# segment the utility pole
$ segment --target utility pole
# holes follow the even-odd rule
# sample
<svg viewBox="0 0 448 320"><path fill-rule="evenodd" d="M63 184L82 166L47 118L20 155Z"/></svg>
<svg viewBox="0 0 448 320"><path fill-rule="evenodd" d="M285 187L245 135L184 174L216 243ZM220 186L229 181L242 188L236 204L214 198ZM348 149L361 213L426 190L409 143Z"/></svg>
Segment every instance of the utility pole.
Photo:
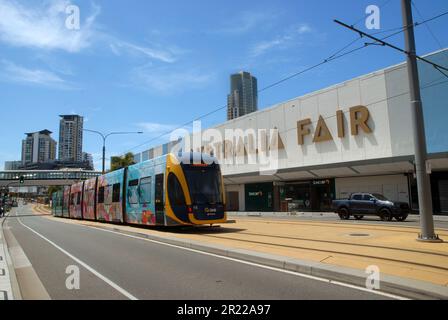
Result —
<svg viewBox="0 0 448 320"><path fill-rule="evenodd" d="M419 77L416 53L414 30L414 25L412 13L411 0L401 0L404 33L405 37L405 48L407 59L408 78L409 82L412 120L414 129L415 164L417 183L420 216L421 232L418 241L437 242L441 241L434 231L433 211L432 202L430 180L426 165L427 161L427 153L426 138L424 122L424 117L421 98Z"/></svg>
<svg viewBox="0 0 448 320"><path fill-rule="evenodd" d="M103 138L103 142L102 155L102 174L105 174L106 173L105 169L106 153L106 138Z"/></svg>

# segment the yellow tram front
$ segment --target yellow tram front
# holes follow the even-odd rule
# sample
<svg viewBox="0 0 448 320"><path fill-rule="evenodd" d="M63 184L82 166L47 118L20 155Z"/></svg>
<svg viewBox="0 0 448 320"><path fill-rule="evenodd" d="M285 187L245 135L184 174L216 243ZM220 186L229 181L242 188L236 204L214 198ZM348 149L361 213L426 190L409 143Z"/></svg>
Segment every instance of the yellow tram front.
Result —
<svg viewBox="0 0 448 320"><path fill-rule="evenodd" d="M216 158L200 153L184 153L177 155L169 154L167 158L166 189L166 193L165 197L167 206L167 215L182 225L200 225L226 223L227 217L225 210L225 198L223 180L219 164Z"/></svg>

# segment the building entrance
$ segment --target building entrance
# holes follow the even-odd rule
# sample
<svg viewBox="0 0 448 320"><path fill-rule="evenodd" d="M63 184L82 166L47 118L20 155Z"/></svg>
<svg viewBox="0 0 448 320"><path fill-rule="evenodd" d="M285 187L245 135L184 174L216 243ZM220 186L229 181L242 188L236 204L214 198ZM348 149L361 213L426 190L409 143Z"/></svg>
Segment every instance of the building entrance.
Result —
<svg viewBox="0 0 448 320"><path fill-rule="evenodd" d="M306 212L313 211L330 211L332 202L335 198L335 186L334 179L325 179L327 180L322 180L288 183L279 187L280 197L280 205L281 211L290 212L298 212L302 211Z"/></svg>

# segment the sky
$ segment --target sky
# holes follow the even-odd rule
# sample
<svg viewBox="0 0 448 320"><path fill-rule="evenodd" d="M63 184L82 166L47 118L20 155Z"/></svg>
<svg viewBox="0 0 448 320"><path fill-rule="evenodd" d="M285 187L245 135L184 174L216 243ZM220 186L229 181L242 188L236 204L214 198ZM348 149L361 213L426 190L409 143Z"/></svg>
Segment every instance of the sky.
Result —
<svg viewBox="0 0 448 320"><path fill-rule="evenodd" d="M385 36L402 26L400 0L314 0L238 0L162 0L72 0L0 0L0 168L4 161L19 160L21 156L21 142L26 133L47 129L53 131L53 139L58 140L60 114L79 114L85 117L84 128L103 132L126 131L144 131L143 135L112 136L107 144L107 158L130 151L139 152L168 141L169 136L154 141L157 136L225 105L230 88L230 74L245 70L257 77L260 89L320 62L357 38L357 34L334 23L335 18L369 33L380 32ZM321 66L260 93L258 108L262 109L325 87L405 61L402 54L386 47L369 46L363 49ZM416 28L417 53L422 55L448 46L447 15ZM422 21L448 11L448 2L444 0L414 0L414 20ZM84 151L93 154L97 170L101 166L101 141L98 135L84 133ZM366 9L370 4L380 7L380 30L369 30L366 26ZM201 127L206 128L226 121L226 113L224 109L203 119ZM403 33L387 40L403 48ZM79 29L75 23L73 7L79 8ZM365 40L360 40L345 50L348 51L364 44Z"/></svg>

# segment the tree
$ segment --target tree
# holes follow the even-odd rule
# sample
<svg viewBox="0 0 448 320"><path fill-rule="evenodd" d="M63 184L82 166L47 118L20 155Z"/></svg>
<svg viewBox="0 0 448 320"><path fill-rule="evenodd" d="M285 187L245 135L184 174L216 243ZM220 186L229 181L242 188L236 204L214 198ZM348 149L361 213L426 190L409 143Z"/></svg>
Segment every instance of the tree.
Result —
<svg viewBox="0 0 448 320"><path fill-rule="evenodd" d="M62 187L60 186L50 186L48 189L48 195L51 200L53 193L57 192L62 190Z"/></svg>
<svg viewBox="0 0 448 320"><path fill-rule="evenodd" d="M125 155L121 157L112 157L111 160L111 167L110 172L115 171L128 166L135 164L134 157L132 153L130 152Z"/></svg>

